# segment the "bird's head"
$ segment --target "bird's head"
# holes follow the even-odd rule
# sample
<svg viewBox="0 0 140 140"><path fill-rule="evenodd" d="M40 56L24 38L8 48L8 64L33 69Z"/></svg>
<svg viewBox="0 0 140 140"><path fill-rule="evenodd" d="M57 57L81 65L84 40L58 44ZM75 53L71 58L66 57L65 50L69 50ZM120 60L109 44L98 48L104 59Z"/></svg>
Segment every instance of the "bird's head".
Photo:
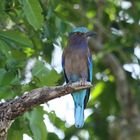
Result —
<svg viewBox="0 0 140 140"><path fill-rule="evenodd" d="M95 36L97 34L95 32L91 31L90 31L85 27L77 27L75 28L70 32L69 37L69 42L70 46L75 46L76 44L76 47L78 43L78 46L87 46L84 44L87 44L87 38L91 36ZM80 45L81 44L83 45Z"/></svg>
<svg viewBox="0 0 140 140"><path fill-rule="evenodd" d="M69 35L70 37L73 36L87 37L91 36L95 36L97 34L95 32L91 31L90 31L85 27L77 27L75 28L71 31Z"/></svg>

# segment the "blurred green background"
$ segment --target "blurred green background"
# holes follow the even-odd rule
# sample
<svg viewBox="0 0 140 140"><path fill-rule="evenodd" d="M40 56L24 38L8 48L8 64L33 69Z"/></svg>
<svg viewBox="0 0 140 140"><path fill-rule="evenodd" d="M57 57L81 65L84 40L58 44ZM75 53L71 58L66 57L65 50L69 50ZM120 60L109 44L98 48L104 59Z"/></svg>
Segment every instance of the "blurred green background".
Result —
<svg viewBox="0 0 140 140"><path fill-rule="evenodd" d="M61 139L66 140L140 140L140 115L139 111L140 103L140 34L140 4L139 0L54 0L0 0L0 99L11 99L22 95L25 91L29 91L35 88L41 87L46 85L51 86L60 85L64 83L64 77L60 63L62 50L67 44L68 33L74 26L84 26L97 32L97 37L90 39L89 43L94 63L93 68L94 73L93 82L94 86L91 91L90 100L87 107L90 112L85 121L84 127L80 129L76 129L73 125L69 124L63 119L57 116L56 112L44 110L43 106L39 106L19 117L14 121L8 133L8 140L23 140L23 134L26 134L34 140L57 140ZM44 120L44 114L46 114L51 124L46 127ZM61 112L61 102L55 102L56 105L59 104L61 114L68 112ZM52 124L55 129L53 131L49 131ZM72 113L69 117L73 117Z"/></svg>

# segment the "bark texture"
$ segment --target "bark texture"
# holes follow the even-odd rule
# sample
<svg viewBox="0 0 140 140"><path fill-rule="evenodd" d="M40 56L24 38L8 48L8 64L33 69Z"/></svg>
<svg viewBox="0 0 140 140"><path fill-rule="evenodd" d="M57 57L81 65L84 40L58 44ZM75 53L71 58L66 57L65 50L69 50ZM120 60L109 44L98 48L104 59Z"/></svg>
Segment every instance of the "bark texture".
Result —
<svg viewBox="0 0 140 140"><path fill-rule="evenodd" d="M90 82L85 82L84 84L81 80L81 82L76 82L74 83L61 86L53 87L44 87L32 90L32 91L25 93L20 97L13 99L10 100L3 103L0 103L0 140L6 140L7 132L11 125L13 120L20 115L21 115L30 109L31 109L38 105L46 102L55 98L63 96L75 91L83 89L89 88L92 86Z"/></svg>

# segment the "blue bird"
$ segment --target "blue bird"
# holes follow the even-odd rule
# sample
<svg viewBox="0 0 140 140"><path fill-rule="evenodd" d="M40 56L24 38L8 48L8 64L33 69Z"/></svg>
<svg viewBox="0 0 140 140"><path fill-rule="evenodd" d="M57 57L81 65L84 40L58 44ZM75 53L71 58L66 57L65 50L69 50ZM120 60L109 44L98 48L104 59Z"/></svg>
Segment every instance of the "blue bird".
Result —
<svg viewBox="0 0 140 140"><path fill-rule="evenodd" d="M70 83L78 81L88 81L92 82L92 57L90 51L88 47L88 43L87 39L89 35L90 36L95 35L95 32L89 31L87 28L83 27L78 27L74 29L73 29L71 33L69 35L68 45L64 50L62 57L62 65L65 77L67 83ZM84 89L86 90L82 90L75 93L72 93L72 95L74 102L75 109L74 113L75 119L75 126L78 128L82 127L84 124L84 110L88 101L90 92L90 89Z"/></svg>

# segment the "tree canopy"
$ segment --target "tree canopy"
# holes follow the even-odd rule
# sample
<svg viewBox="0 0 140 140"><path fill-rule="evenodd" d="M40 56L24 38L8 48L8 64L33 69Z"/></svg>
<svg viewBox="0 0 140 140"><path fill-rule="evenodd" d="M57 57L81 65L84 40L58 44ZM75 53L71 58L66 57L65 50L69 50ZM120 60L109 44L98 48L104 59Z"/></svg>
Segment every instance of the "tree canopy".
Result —
<svg viewBox="0 0 140 140"><path fill-rule="evenodd" d="M140 140L140 131L137 126L140 125L139 117L140 97L140 41L140 20L139 16L140 10L140 5L139 0L131 1L133 0L94 0L68 0L1 0L0 5L0 96L1 102L21 96L24 92L29 91L35 88L46 86L62 85L64 81L63 71L53 64L54 59L61 59L61 49L67 46L67 42L68 34L74 26L84 26L97 32L97 37L90 39L89 43L94 64L93 67L93 82L94 86L91 90L90 99L87 108L92 111L85 121L84 127L80 129L75 128L73 125L67 127L65 120L57 116L55 112L48 112L42 108L44 106L39 106L27 112L22 116L18 117L13 123L8 133L8 140L23 140L23 134L27 134L34 140L56 140L60 139L69 140L67 139L94 140L107 140L111 139L116 140L122 140L129 137L133 140ZM57 128L65 134L61 139L55 132L49 132L49 126L46 127L44 121L44 114L47 114L49 121ZM59 46L60 53L55 52L56 56L54 58L54 50Z"/></svg>

